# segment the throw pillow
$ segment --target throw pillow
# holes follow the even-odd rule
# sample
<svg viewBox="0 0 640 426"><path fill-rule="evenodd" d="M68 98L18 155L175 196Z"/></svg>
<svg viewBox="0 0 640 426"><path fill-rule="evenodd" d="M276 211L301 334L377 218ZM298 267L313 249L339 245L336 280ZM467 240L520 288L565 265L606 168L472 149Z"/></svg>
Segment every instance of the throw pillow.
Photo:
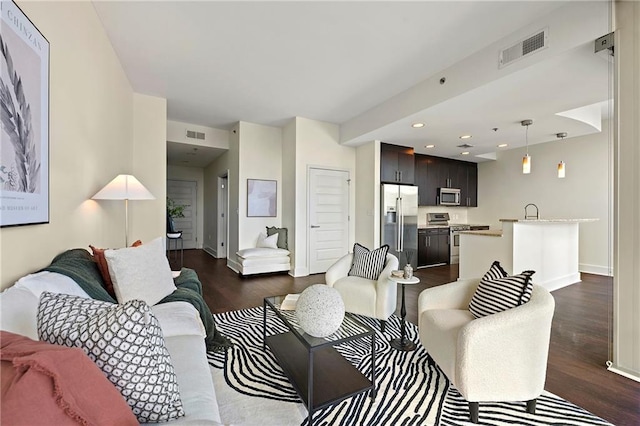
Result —
<svg viewBox="0 0 640 426"><path fill-rule="evenodd" d="M107 291L112 297L116 298L115 292L113 286L104 252L107 249L97 248L92 245L89 245L92 251L94 261L95 261L99 269L104 282L104 287ZM137 247L142 245L142 241L138 240L131 245L131 247Z"/></svg>
<svg viewBox="0 0 640 426"><path fill-rule="evenodd" d="M117 250L105 250L104 254L107 262L116 297L119 303L124 303L131 300L143 300L148 304L153 306L176 289L167 257L164 248L162 238L157 238L152 241L136 248L125 248Z"/></svg>
<svg viewBox="0 0 640 426"><path fill-rule="evenodd" d="M30 339L24 336L0 330L0 355L2 362L2 411L1 420L2 424L25 425L45 424L56 425L139 425L136 417L118 391L91 359L81 349L67 347Z"/></svg>
<svg viewBox="0 0 640 426"><path fill-rule="evenodd" d="M469 310L476 318L480 318L489 315L504 311L518 306L530 300L533 283L532 284L531 277L536 271L524 271L520 274L512 276L507 276L498 263L494 262L489 272L481 279L479 284L471 299L469 306Z"/></svg>
<svg viewBox="0 0 640 426"><path fill-rule="evenodd" d="M491 266L489 270L486 272L482 278L482 280L491 280L503 278L508 276L508 274L501 266L499 261L494 261Z"/></svg>
<svg viewBox="0 0 640 426"><path fill-rule="evenodd" d="M288 250L288 228L266 227L267 235L270 236L274 234L278 234L277 247L283 249Z"/></svg>
<svg viewBox="0 0 640 426"><path fill-rule="evenodd" d="M389 247L388 245L384 245L377 249L371 251L367 248L355 242L353 250L353 261L350 269L348 273L349 276L356 276L372 280L377 280L384 268Z"/></svg>
<svg viewBox="0 0 640 426"><path fill-rule="evenodd" d="M184 415L176 377L158 320L153 314L150 307L144 301L134 300L121 305L68 295L45 292L41 295L37 316L38 332L41 340L65 346L81 348L96 364L120 392L140 422L155 422L172 420Z"/></svg>
<svg viewBox="0 0 640 426"><path fill-rule="evenodd" d="M259 248L270 248L277 249L278 234L276 234L269 236L264 235L266 234L260 233L258 237L258 239L256 247Z"/></svg>

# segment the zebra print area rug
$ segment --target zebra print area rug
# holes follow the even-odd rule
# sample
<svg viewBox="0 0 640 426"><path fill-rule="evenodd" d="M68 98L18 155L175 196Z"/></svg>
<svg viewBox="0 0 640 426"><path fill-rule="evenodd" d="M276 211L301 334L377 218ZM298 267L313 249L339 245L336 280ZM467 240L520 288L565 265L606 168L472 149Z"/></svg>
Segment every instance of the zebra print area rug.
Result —
<svg viewBox="0 0 640 426"><path fill-rule="evenodd" d="M314 413L313 423L317 425L464 425L471 424L468 420L468 404L450 383L419 342L417 326L407 323L408 337L418 344L417 351L403 352L392 349L388 343L391 338L400 337L400 319L394 315L388 322L385 334L380 333L377 320L357 316L376 331L376 384L378 393L374 402L365 394L361 394ZM263 351L262 340L263 307L249 309L214 315L218 328L235 343L226 354L208 353L222 418L225 423L249 425L269 425L278 426L306 424L307 411L269 349ZM610 425L583 409L546 391L539 399L535 415L526 413L525 403L480 403L480 423L486 425ZM360 343L345 344L335 347L368 377L371 369L370 341ZM268 309L267 321L270 333L288 331L278 318Z"/></svg>

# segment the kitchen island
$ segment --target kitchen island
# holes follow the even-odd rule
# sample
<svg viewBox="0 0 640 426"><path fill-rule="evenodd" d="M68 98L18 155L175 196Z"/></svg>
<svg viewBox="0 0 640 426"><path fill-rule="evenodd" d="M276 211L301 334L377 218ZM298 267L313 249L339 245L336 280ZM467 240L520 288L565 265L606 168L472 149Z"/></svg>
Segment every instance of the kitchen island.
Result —
<svg viewBox="0 0 640 426"><path fill-rule="evenodd" d="M581 281L578 269L579 233L579 223L598 221L598 219L500 219L502 230L460 231L460 254L459 279L475 278L480 277L488 270L494 260L498 260L503 268L510 274L517 274L526 270L534 270L533 281L551 291Z"/></svg>

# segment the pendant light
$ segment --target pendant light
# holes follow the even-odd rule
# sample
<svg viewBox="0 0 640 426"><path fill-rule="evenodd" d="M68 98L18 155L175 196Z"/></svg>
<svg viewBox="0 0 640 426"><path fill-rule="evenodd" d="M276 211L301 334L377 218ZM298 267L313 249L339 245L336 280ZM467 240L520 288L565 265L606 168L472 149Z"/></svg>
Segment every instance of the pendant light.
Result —
<svg viewBox="0 0 640 426"><path fill-rule="evenodd" d="M566 167L565 163L562 160L558 163L557 168L557 177L560 178L565 178L566 172ZM556 133L557 138L559 138L562 140L567 136L567 132Z"/></svg>
<svg viewBox="0 0 640 426"><path fill-rule="evenodd" d="M521 125L526 127L525 137L526 147L526 154L522 160L522 174L530 174L531 170L531 158L528 153L528 127L533 124L533 120L529 119L521 121Z"/></svg>

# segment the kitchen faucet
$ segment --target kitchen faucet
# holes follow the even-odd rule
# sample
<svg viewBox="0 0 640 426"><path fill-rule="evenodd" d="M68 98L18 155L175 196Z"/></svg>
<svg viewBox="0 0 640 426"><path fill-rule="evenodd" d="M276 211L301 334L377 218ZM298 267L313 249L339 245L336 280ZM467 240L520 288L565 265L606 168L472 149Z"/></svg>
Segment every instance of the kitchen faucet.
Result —
<svg viewBox="0 0 640 426"><path fill-rule="evenodd" d="M524 209L525 209L525 220L527 219L531 219L536 218L534 219L539 219L539 210L537 205L532 203L530 203L526 205ZM536 211L535 217L534 215L530 216L527 214L527 210L529 206L531 206L535 207Z"/></svg>

